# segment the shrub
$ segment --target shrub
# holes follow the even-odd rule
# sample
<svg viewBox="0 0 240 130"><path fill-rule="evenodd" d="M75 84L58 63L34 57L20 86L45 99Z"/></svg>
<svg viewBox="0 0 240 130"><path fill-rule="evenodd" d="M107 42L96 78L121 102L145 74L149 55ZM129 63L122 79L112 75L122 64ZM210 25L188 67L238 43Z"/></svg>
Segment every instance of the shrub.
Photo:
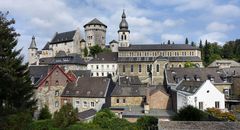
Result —
<svg viewBox="0 0 240 130"><path fill-rule="evenodd" d="M74 124L77 120L77 109L74 109L72 105L71 104L67 104L63 106L62 106L59 112L58 111L54 113L54 115L53 122L56 127L65 128L71 125L72 124Z"/></svg>
<svg viewBox="0 0 240 130"><path fill-rule="evenodd" d="M40 120L51 119L52 116L47 105L45 105L41 110L39 116L38 120L39 119Z"/></svg>
<svg viewBox="0 0 240 130"><path fill-rule="evenodd" d="M207 113L204 112L190 105L189 105L187 106L186 106L180 109L178 113L174 116L173 120L182 121L199 121L208 120L208 116Z"/></svg>
<svg viewBox="0 0 240 130"><path fill-rule="evenodd" d="M235 121L236 119L236 118L232 113L228 112L223 112L219 109L213 108L209 108L205 111L212 116L221 120L231 121Z"/></svg>
<svg viewBox="0 0 240 130"><path fill-rule="evenodd" d="M144 116L140 118L137 120L137 125L139 130L144 130L153 129L157 129L158 119L156 117L148 116Z"/></svg>
<svg viewBox="0 0 240 130"><path fill-rule="evenodd" d="M117 118L113 112L112 112L108 109L103 109L97 113L93 120L93 123L98 125L102 128L108 128L109 126L109 124L112 118Z"/></svg>

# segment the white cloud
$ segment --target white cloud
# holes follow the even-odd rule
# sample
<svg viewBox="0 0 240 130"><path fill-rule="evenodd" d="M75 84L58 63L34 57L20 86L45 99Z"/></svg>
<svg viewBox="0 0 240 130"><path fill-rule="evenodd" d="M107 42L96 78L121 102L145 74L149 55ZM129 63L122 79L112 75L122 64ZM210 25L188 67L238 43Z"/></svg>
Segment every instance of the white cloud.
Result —
<svg viewBox="0 0 240 130"><path fill-rule="evenodd" d="M214 15L218 17L222 17L226 18L233 17L239 17L240 15L240 8L234 5L228 4L229 5L224 5L214 6L216 7L212 9L213 16Z"/></svg>
<svg viewBox="0 0 240 130"><path fill-rule="evenodd" d="M163 25L167 27L174 27L180 25L181 25L186 21L183 19L179 19L175 20L171 19L167 19L163 21Z"/></svg>
<svg viewBox="0 0 240 130"><path fill-rule="evenodd" d="M208 33L201 36L200 37L199 39L202 39L203 41L208 40L210 42L217 42L221 44L223 44L222 40L223 41L224 38L225 40L226 36L224 33L218 32L210 32L212 33Z"/></svg>
<svg viewBox="0 0 240 130"><path fill-rule="evenodd" d="M168 40L173 41L176 43L182 43L184 40L184 36L179 34L162 34L161 37L162 41L167 42Z"/></svg>
<svg viewBox="0 0 240 130"><path fill-rule="evenodd" d="M208 25L206 28L208 31L213 32L226 32L230 30L234 29L234 25L221 23L219 22L213 22L209 24Z"/></svg>

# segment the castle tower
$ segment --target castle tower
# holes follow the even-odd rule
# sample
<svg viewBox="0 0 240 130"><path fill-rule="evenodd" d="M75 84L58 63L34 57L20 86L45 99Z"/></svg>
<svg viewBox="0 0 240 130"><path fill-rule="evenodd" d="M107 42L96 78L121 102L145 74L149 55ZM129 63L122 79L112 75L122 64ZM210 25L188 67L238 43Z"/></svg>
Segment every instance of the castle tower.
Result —
<svg viewBox="0 0 240 130"><path fill-rule="evenodd" d="M93 20L88 23L84 25L85 32L85 36L86 44L88 48L97 44L101 47L103 48L105 47L106 39L106 32L107 26L97 19L95 17Z"/></svg>
<svg viewBox="0 0 240 130"><path fill-rule="evenodd" d="M30 46L28 49L28 51L29 65L30 65L34 63L38 60L37 55L37 51L38 49L36 45L35 38L33 35L32 40Z"/></svg>
<svg viewBox="0 0 240 130"><path fill-rule="evenodd" d="M122 20L119 25L118 36L119 43L119 47L128 47L129 45L129 40L130 30L128 30L128 24L126 20L126 15L124 11L123 9Z"/></svg>

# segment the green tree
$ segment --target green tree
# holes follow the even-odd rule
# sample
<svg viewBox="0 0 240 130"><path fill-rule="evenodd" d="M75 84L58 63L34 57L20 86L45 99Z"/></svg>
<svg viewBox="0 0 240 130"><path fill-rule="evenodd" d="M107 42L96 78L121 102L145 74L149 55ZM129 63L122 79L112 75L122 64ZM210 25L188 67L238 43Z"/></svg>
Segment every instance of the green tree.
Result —
<svg viewBox="0 0 240 130"><path fill-rule="evenodd" d="M178 113L174 116L173 120L180 121L200 121L207 120L208 116L207 114L200 110L190 105L189 105L187 106L186 106L180 109Z"/></svg>
<svg viewBox="0 0 240 130"><path fill-rule="evenodd" d="M188 61L188 63L187 61L184 65L184 68L192 68L196 67L194 63L193 65L193 63Z"/></svg>
<svg viewBox="0 0 240 130"><path fill-rule="evenodd" d="M77 109L74 109L72 105L70 104L66 104L62 106L60 110L54 113L53 122L56 127L64 128L70 126L70 125L75 123L77 120Z"/></svg>
<svg viewBox="0 0 240 130"><path fill-rule="evenodd" d="M210 57L212 53L211 50L210 43L208 43L207 39L205 42L204 50L203 48L204 52L204 61L205 65L208 65L210 62Z"/></svg>
<svg viewBox="0 0 240 130"><path fill-rule="evenodd" d="M30 110L32 111L33 108L36 102L36 101L33 97L34 91L33 93L34 88L35 87L31 86L31 82L28 69L28 64L23 64L23 56L20 55L21 51L16 49L17 41L17 37L20 36L15 30L12 24L16 24L14 19L8 20L7 17L8 13L9 12L5 13L0 12L0 86L1 84L0 91L0 117L7 116L10 114L14 114L20 112Z"/></svg>
<svg viewBox="0 0 240 130"><path fill-rule="evenodd" d="M196 46L194 42L192 40L191 45L191 46L195 47Z"/></svg>
<svg viewBox="0 0 240 130"><path fill-rule="evenodd" d="M87 57L88 55L88 50L86 46L84 49L84 57Z"/></svg>
<svg viewBox="0 0 240 130"><path fill-rule="evenodd" d="M188 38L185 39L185 44L189 44Z"/></svg>
<svg viewBox="0 0 240 130"><path fill-rule="evenodd" d="M136 124L137 124L139 130L146 130L153 129L157 129L158 119L156 117L150 116L144 116L138 119Z"/></svg>
<svg viewBox="0 0 240 130"><path fill-rule="evenodd" d="M237 120L236 119L235 115L229 112L223 112L219 109L213 108L207 108L206 112L212 116L219 119L220 120L233 121Z"/></svg>
<svg viewBox="0 0 240 130"><path fill-rule="evenodd" d="M113 113L108 109L103 109L97 113L93 120L93 124L94 123L98 125L102 128L109 128L109 124L111 120L111 119L116 118L117 118L114 113Z"/></svg>
<svg viewBox="0 0 240 130"><path fill-rule="evenodd" d="M90 50L90 52L91 56L95 56L97 54L104 51L102 49L99 45L94 45L96 46L93 46L89 48Z"/></svg>
<svg viewBox="0 0 240 130"><path fill-rule="evenodd" d="M171 44L170 39L169 41L168 39L167 44Z"/></svg>
<svg viewBox="0 0 240 130"><path fill-rule="evenodd" d="M45 105L40 111L39 118L37 119L42 120L47 119L51 119L52 116L47 105Z"/></svg>

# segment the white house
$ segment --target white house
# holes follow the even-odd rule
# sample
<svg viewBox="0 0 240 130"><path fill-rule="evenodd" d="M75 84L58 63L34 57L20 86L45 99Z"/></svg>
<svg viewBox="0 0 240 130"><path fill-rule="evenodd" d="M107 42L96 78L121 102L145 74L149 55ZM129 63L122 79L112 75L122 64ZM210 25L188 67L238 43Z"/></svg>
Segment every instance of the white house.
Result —
<svg viewBox="0 0 240 130"><path fill-rule="evenodd" d="M117 60L118 56L117 52L105 52L97 54L95 58L89 61L87 67L88 70L91 70L91 76L94 77L105 77L109 75L107 74L111 74L113 78L116 78L118 74L117 73L118 67Z"/></svg>
<svg viewBox="0 0 240 130"><path fill-rule="evenodd" d="M225 101L224 94L219 91L211 82L210 80L202 81L190 81L182 80L177 86L175 92L176 90L176 98L177 98L176 102L177 106L177 110L178 110L187 105L191 105L201 110L204 110L208 108L217 108L222 110L225 109Z"/></svg>

